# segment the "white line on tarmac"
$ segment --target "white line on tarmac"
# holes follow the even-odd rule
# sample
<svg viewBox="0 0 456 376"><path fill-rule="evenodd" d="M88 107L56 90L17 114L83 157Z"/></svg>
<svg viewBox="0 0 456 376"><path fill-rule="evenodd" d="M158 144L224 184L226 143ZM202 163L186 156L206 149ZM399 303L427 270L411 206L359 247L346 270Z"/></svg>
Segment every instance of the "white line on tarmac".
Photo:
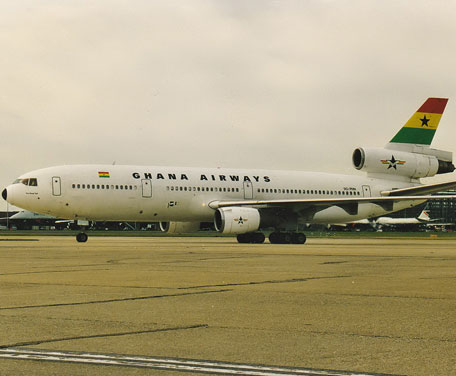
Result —
<svg viewBox="0 0 456 376"><path fill-rule="evenodd" d="M161 358L153 357L89 353L66 352L58 351L26 349L7 348L5 349L0 349L0 358L45 361L80 363L100 365L125 366L178 371L185 372L197 372L226 375L267 376L294 376L298 375L317 376L375 376L376 374L357 373L344 371L318 370L299 368L271 366L219 362L211 361L203 361L184 359Z"/></svg>

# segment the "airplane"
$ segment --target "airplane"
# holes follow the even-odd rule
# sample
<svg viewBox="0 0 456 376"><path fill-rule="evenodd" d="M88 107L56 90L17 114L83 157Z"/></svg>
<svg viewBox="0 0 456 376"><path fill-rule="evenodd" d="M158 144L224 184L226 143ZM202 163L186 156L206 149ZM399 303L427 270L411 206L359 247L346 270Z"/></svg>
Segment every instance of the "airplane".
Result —
<svg viewBox="0 0 456 376"><path fill-rule="evenodd" d="M33 220L38 219L36 220L43 219L55 219L55 217L43 214L36 213L26 210L21 210L8 217L0 218L0 220L6 219L13 220Z"/></svg>
<svg viewBox="0 0 456 376"><path fill-rule="evenodd" d="M69 165L45 168L23 174L2 191L2 197L11 204L34 212L68 219L92 221L122 221L159 222L163 231L176 234L196 231L202 222L214 222L216 230L223 234L236 234L238 243L264 243L265 236L262 230L273 229L268 242L275 244L304 244L307 236L297 230L300 224L314 223L318 224L341 223L376 217L418 205L432 199L456 198L454 195L436 197L430 194L456 187L456 181L423 185L419 179L455 171L451 152L429 148L448 100L444 98L428 98L384 148L357 147L353 152L352 161L355 169L366 172L366 176L357 176L316 172L220 168L201 168L113 165ZM84 231L76 235L77 242L86 242L88 237Z"/></svg>
<svg viewBox="0 0 456 376"><path fill-rule="evenodd" d="M431 219L429 214L427 210L423 210L418 217L410 218L395 218L383 216L378 218L374 221L375 226L382 226L401 225L420 224L424 224L434 222L438 219Z"/></svg>
<svg viewBox="0 0 456 376"><path fill-rule="evenodd" d="M368 225L375 229L381 229L382 226L408 225L413 224L422 224L432 222L437 220L431 219L429 214L427 210L423 210L417 217L405 218L395 218L391 217L383 216L377 218L367 219L363 219L355 221L344 223L332 224L328 224L328 229L333 226L340 227L347 227L351 225Z"/></svg>

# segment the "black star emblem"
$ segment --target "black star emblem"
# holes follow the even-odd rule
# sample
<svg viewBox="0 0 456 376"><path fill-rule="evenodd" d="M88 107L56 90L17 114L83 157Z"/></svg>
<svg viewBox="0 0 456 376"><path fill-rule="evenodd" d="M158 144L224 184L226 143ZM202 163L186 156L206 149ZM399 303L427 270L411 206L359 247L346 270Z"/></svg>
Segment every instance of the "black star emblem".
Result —
<svg viewBox="0 0 456 376"><path fill-rule="evenodd" d="M393 168L396 170L397 170L396 163L399 161L395 160L395 159L393 155L392 156L391 160L388 160L389 164L388 169Z"/></svg>
<svg viewBox="0 0 456 376"><path fill-rule="evenodd" d="M244 221L242 217L240 217L238 221L238 224L243 224L244 222Z"/></svg>
<svg viewBox="0 0 456 376"><path fill-rule="evenodd" d="M430 119L427 119L425 114L424 117L421 119L419 120L422 122L421 126L429 126L428 123Z"/></svg>

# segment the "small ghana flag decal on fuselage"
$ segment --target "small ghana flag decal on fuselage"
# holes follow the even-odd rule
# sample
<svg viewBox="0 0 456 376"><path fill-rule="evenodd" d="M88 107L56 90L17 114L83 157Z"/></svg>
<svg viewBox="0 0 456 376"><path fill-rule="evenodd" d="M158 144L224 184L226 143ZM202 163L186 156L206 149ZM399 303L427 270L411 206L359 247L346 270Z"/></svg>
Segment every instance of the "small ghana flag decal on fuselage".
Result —
<svg viewBox="0 0 456 376"><path fill-rule="evenodd" d="M99 177L102 178L110 178L110 174L109 172L101 171L99 172L98 173Z"/></svg>
<svg viewBox="0 0 456 376"><path fill-rule="evenodd" d="M393 138L390 142L395 143L402 143L415 144L430 145L435 133L444 110L447 103L448 99L444 98L428 98L426 101Z"/></svg>

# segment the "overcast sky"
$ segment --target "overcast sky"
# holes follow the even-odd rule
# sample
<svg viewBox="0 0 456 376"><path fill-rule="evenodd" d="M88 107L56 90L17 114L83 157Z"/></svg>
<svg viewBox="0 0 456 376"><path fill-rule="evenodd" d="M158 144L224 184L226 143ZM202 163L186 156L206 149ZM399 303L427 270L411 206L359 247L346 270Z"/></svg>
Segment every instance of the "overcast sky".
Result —
<svg viewBox="0 0 456 376"><path fill-rule="evenodd" d="M299 1L99 0L15 0L0 2L0 187L4 187L24 172L53 165L92 163L262 168L357 173L351 164L352 150L359 146L383 146L429 96L450 97L448 105L433 143L433 147L456 152L456 21L456 1L393 1L377 0ZM0 210L7 208L2 199Z"/></svg>

